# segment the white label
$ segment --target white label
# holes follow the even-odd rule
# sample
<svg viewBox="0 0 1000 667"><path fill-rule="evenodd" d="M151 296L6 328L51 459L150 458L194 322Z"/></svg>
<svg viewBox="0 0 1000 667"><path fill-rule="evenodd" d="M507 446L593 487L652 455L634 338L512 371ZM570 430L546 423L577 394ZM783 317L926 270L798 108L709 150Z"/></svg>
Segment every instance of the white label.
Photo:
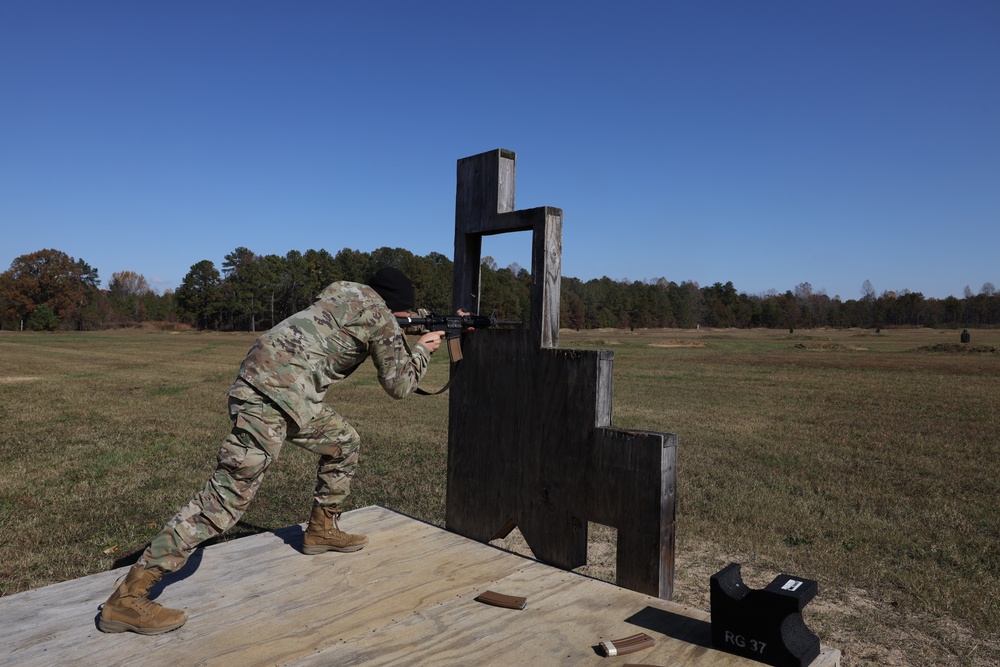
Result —
<svg viewBox="0 0 1000 667"><path fill-rule="evenodd" d="M794 591L798 589L804 582L795 580L794 579L790 579L782 586L782 590Z"/></svg>

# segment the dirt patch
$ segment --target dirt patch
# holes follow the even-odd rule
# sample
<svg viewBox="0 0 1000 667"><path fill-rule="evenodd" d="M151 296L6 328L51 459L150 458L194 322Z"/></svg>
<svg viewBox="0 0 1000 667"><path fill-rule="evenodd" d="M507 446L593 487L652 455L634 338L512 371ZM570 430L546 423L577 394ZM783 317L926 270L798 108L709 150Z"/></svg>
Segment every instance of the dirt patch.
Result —
<svg viewBox="0 0 1000 667"><path fill-rule="evenodd" d="M990 354L997 353L997 348L993 346L972 345L957 343L940 343L933 345L920 347L915 350L922 352L950 353L969 354Z"/></svg>
<svg viewBox="0 0 1000 667"><path fill-rule="evenodd" d="M649 344L650 346L664 348L687 347L694 347L703 348L708 346L707 342L697 341L669 340L667 341L662 341Z"/></svg>
<svg viewBox="0 0 1000 667"><path fill-rule="evenodd" d="M870 349L862 346L825 342L811 342L809 343L798 343L793 346L796 348L817 351L867 351Z"/></svg>
<svg viewBox="0 0 1000 667"><path fill-rule="evenodd" d="M10 384L35 381L41 379L40 377L30 376L11 376L7 377L0 377L0 384Z"/></svg>

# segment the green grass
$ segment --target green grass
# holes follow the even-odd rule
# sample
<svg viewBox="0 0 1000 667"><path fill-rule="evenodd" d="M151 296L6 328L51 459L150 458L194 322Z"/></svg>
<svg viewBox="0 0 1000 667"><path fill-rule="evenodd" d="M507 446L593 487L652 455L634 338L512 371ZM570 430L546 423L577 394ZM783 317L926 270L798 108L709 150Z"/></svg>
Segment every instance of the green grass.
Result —
<svg viewBox="0 0 1000 667"><path fill-rule="evenodd" d="M614 426L678 433L677 600L708 609L708 577L732 560L742 563L747 583L760 587L781 571L819 580L821 593L807 608L807 621L826 643L845 650L843 665L993 665L999 661L1000 522L995 508L1000 489L1000 352L1000 331L971 331L977 351L959 352L957 331L911 330L861 331L626 331L562 332L561 347L615 350ZM253 335L131 331L69 334L0 333L0 418L5 436L0 442L0 593L5 595L128 563L208 477L228 427L224 397ZM394 401L383 394L368 366L332 390L331 403L361 432L364 448L349 507L381 504L439 525L444 521L448 394ZM316 471L314 456L288 445L231 538L306 520ZM447 380L446 360L436 357L425 385L437 388Z"/></svg>

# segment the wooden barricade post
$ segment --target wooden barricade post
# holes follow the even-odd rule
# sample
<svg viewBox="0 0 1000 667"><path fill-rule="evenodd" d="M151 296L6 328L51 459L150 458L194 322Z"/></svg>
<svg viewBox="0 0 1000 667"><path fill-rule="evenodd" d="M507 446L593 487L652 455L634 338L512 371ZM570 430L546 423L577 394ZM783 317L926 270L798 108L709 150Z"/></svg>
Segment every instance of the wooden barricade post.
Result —
<svg viewBox="0 0 1000 667"><path fill-rule="evenodd" d="M672 595L674 564L675 480L676 434L616 429L612 425L613 351L559 350L562 210L550 206L521 210L514 209L515 153L499 149L458 160L453 305L477 313L482 236L517 231L531 231L531 318L524 330L480 330L464 337L462 367L455 375L450 395L446 522L448 530L484 542L505 537L517 526L538 560L567 570L585 565L588 521L617 528L617 585L668 600Z"/></svg>

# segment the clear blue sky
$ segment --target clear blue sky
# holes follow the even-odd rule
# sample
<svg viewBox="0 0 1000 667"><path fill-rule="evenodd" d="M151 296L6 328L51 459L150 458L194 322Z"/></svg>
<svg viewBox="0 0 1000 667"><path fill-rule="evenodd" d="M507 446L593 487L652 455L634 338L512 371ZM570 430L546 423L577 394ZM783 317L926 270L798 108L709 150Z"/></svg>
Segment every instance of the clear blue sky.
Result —
<svg viewBox="0 0 1000 667"><path fill-rule="evenodd" d="M157 291L176 288L193 264L207 258L220 267L225 255L241 245L259 254L286 254L289 250L402 247L418 254L453 254L455 167L458 158L501 147L517 152L517 208L553 205L564 210L563 275L579 278L728 282L747 294L789 290L803 282L845 300L859 297L866 278L878 292L907 289L937 299L1000 281L1000 3L993 0L733 1L402 2L103 1L1 0L0 5L0 271L22 254L55 247L97 268L105 285L118 270L142 273ZM522 234L486 238L484 254L529 268L529 238Z"/></svg>

